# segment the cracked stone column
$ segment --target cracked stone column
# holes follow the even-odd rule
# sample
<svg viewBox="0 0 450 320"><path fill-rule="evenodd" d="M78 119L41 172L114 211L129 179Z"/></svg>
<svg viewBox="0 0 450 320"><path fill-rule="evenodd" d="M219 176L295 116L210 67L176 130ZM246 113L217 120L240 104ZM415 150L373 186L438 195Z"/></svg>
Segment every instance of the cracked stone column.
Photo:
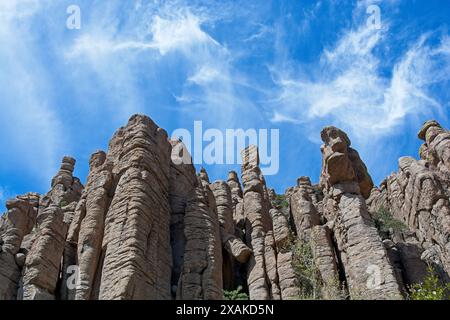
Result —
<svg viewBox="0 0 450 320"><path fill-rule="evenodd" d="M369 197L373 185L365 166L354 149L350 148L350 140L344 132L334 127L327 127L322 131L321 136L324 143L321 149L323 158L321 181L325 194L324 205L324 212L327 219L331 221L338 248L340 252L350 294L353 299L402 299L401 289L395 275L395 271L388 258L386 250L366 206L365 199Z"/></svg>

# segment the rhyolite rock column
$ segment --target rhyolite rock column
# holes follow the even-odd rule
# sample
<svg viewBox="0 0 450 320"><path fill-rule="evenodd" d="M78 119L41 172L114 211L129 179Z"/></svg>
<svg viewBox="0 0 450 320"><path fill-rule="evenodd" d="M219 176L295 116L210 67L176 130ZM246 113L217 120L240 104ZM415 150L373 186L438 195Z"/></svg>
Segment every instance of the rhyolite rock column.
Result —
<svg viewBox="0 0 450 320"><path fill-rule="evenodd" d="M366 206L365 199L369 196L373 186L372 181L356 151L350 148L351 141L344 132L334 127L327 127L322 131L321 136L324 143L321 149L323 156L321 182L325 194L324 205L324 212L327 219L332 222L334 235L341 257L351 297L355 299L402 299L400 286L396 279L394 268L389 261L386 250Z"/></svg>
<svg viewBox="0 0 450 320"><path fill-rule="evenodd" d="M182 270L177 290L177 299L184 300L197 300L201 299L210 300L216 300L223 299L222 254L222 245L220 233L220 225L216 210L216 204L214 196L209 186L209 178L204 168L197 179L197 183L193 192L189 197L187 203L184 220L184 233L186 240L184 258Z"/></svg>
<svg viewBox="0 0 450 320"><path fill-rule="evenodd" d="M39 198L38 194L28 194L28 195L16 197L15 199L7 201L6 206L8 210L1 218L0 233L0 300L9 300L16 299L17 295L20 277L25 257L24 253L19 252L23 238L31 232L36 222Z"/></svg>

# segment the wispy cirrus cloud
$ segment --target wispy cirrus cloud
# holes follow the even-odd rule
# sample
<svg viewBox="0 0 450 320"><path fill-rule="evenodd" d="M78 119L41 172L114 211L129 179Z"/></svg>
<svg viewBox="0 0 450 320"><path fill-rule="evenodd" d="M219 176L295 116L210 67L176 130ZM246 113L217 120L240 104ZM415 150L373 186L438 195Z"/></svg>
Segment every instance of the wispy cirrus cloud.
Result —
<svg viewBox="0 0 450 320"><path fill-rule="evenodd" d="M57 114L57 106L53 105L51 93L54 89L49 80L49 75L39 56L34 54L38 45L34 36L31 22L34 16L44 9L47 1L17 0L15 1L1 1L0 6L0 60L0 107L1 111L0 124L0 137L1 145L0 156L2 160L2 170L8 170L12 175L22 171L25 175L33 171L34 178L43 186L48 184L48 179L57 167L57 159L62 146L60 135L62 131L60 119ZM6 194L5 188L2 194Z"/></svg>
<svg viewBox="0 0 450 320"><path fill-rule="evenodd" d="M236 54L217 40L206 31L206 25L214 25L219 18L217 8L213 5L207 8L203 6L182 1L177 1L162 5L144 4L138 7L131 8L134 25L127 20L116 26L109 24L103 28L99 27L96 19L96 25L91 27L91 23L84 27L89 32L81 33L65 53L66 59L71 63L87 65L107 84L111 81L111 75L114 74L114 83L122 83L121 92L130 107L124 109L128 112L145 110L141 102L134 100L140 95L138 86L133 84L134 75L131 71L135 65L139 65L141 71L146 68L149 75L169 65L179 71L171 75L176 81L171 87L178 87L176 91L172 89L172 94L180 109L189 110L193 113L208 111L210 121L230 126L236 118L241 118L236 111L239 107L252 114L257 108L243 88L252 88L251 82L247 81L247 77L234 66ZM107 12L113 15L121 8L112 6ZM265 36L264 32L256 36L255 40ZM226 8L222 12L222 18L227 15ZM118 90L111 90L113 95Z"/></svg>
<svg viewBox="0 0 450 320"><path fill-rule="evenodd" d="M272 122L295 121L302 123L310 123L316 120L320 125L322 120L333 121L353 131L355 135L369 136L390 133L409 116L440 112L443 104L430 94L430 89L435 84L450 81L450 56L448 50L448 36L442 36L439 44L429 44L430 33L420 36L397 61L391 70L383 72L381 57L375 51L384 46L389 35L386 25L381 31L362 24L357 30L351 29L344 33L335 46L324 50L317 65L308 69L298 70L299 74L294 75L285 70L273 69L274 80L280 89L273 105L277 107Z"/></svg>
<svg viewBox="0 0 450 320"><path fill-rule="evenodd" d="M185 54L190 55L195 48L204 45L220 46L216 41L201 29L201 19L197 16L193 14L187 8L183 10L177 10L168 17L161 16L157 14L152 17L152 21L150 27L146 30L136 30L137 33L131 34L125 30L115 30L115 34L110 32L93 33L86 33L78 38L73 46L67 53L67 58L73 58L83 55L102 57L106 54L112 54L119 51L130 50L157 50L162 57L172 51L180 51ZM146 41L139 39L150 37L152 38ZM125 37L120 35L122 33L127 35ZM144 14L141 19L147 18Z"/></svg>
<svg viewBox="0 0 450 320"><path fill-rule="evenodd" d="M0 1L0 18L7 19L15 19L15 20L24 18L34 14L39 8L42 3L38 0L10 0L6 1Z"/></svg>
<svg viewBox="0 0 450 320"><path fill-rule="evenodd" d="M10 197L11 199L12 195L10 191L6 187L2 186L0 186L0 216L3 212L3 208L6 206L6 202Z"/></svg>

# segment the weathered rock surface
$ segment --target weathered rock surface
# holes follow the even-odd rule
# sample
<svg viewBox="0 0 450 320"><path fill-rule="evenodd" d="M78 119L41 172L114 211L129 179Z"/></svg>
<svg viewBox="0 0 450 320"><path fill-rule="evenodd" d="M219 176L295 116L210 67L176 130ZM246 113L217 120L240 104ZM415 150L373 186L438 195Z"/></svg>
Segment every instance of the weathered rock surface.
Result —
<svg viewBox="0 0 450 320"><path fill-rule="evenodd" d="M99 285L97 275L100 271L99 263L102 256L102 244L105 220L107 210L111 201L111 195L113 194L114 178L112 171L112 163L106 160L106 154L100 151L93 154L90 161L90 172L85 189L85 199L82 203L84 212L82 220L74 223L73 228L79 225L77 240L77 248L76 261L79 268L79 283L76 289L75 299L80 300L84 300L92 298L98 298L98 291ZM97 279L97 283L93 282Z"/></svg>
<svg viewBox="0 0 450 320"><path fill-rule="evenodd" d="M102 245L102 253L105 257L99 262L102 266L99 294L99 299L169 299L171 295L171 277L172 257L170 243L170 211L168 197L171 146L164 130L158 127L148 117L136 115L131 118L127 126L119 129L111 141L107 160L113 163L112 173L116 175L117 183L110 205L105 217ZM88 202L85 207L88 211ZM81 227L80 233L84 232Z"/></svg>
<svg viewBox="0 0 450 320"><path fill-rule="evenodd" d="M25 300L51 300L55 299L57 284L59 277L60 266L68 226L64 221L64 214L60 207L53 204L39 212L37 219L37 227L39 231L30 251L26 258L23 274L23 289L22 298Z"/></svg>
<svg viewBox="0 0 450 320"><path fill-rule="evenodd" d="M185 217L188 201L193 195L198 184L198 180L195 169L191 163L191 159L184 145L181 141L171 141L172 149L172 158L175 153L176 159L184 157L187 161L178 163L171 162L170 170L169 193L169 202L171 211L170 230L173 263L172 267L171 284L171 289L172 297L176 297L179 282L182 271L184 259L186 243L185 228Z"/></svg>
<svg viewBox="0 0 450 320"><path fill-rule="evenodd" d="M320 280L323 285L322 295L324 299L334 300L338 299L342 299L340 280L336 255L333 243L331 230L327 226L321 225L315 225L311 231L311 245L315 264L320 274Z"/></svg>
<svg viewBox="0 0 450 320"><path fill-rule="evenodd" d="M272 229L269 211L269 203L265 193L266 189L263 183L262 176L259 166L259 160L258 151L255 146L251 146L242 151L243 166L242 164L242 178L244 189L243 195L244 213L247 221L246 226L246 231L247 243L250 244L253 254L250 258L248 265L248 276L247 278L250 298L257 300L265 300L275 298L279 298L279 288L271 288L275 281L273 273L271 278L269 272L274 263L272 243L270 237L274 235L268 232ZM273 298L272 294L277 295Z"/></svg>
<svg viewBox="0 0 450 320"><path fill-rule="evenodd" d="M74 214L75 208L83 190L83 186L78 178L73 176L75 163L75 159L68 157L64 157L59 170L52 180L50 191L45 195L39 199L38 212L36 223L32 231L22 240L21 249L26 255L22 258L24 261L24 265L18 291L18 298L26 300L52 300L58 298L58 294L57 289L60 282L61 266L67 233L70 224Z"/></svg>
<svg viewBox="0 0 450 320"><path fill-rule="evenodd" d="M52 180L51 185L51 189L45 196L41 198L40 203L40 207L46 207L52 204L62 207L66 206L74 202L78 202L80 198L82 192L83 186L78 178L74 177L73 174L76 161L70 157L64 157L59 171Z"/></svg>
<svg viewBox="0 0 450 320"><path fill-rule="evenodd" d="M230 172L226 181L210 182L207 171L202 168L197 175L190 156L181 140L172 139L147 116L136 115L112 137L107 152L97 151L91 156L89 173L85 188L74 175L75 159L65 156L47 195L28 194L7 202L7 211L0 219L0 299L223 299L225 290L235 290L239 287L253 299L306 299L319 297L323 299L404 299L411 285L422 282L427 275L427 265L432 265L443 281L450 281L450 134L435 121L426 122L418 135L425 142L419 150L420 160L409 157L399 159L399 171L386 178L379 187L375 187L365 165L344 132L334 127L327 127L321 132L323 161L319 184L312 184L310 177L302 177L281 196L268 187L260 169L257 146L250 146L242 151L242 187L236 172ZM403 225L380 229L380 213Z"/></svg>
<svg viewBox="0 0 450 320"><path fill-rule="evenodd" d="M233 213L231 191L227 183L223 181L217 181L210 185L216 200L216 207L220 225L222 243L227 252L240 263L246 263L251 253L251 249L246 246L239 238L235 236L235 226L233 217Z"/></svg>
<svg viewBox="0 0 450 320"><path fill-rule="evenodd" d="M236 270L239 264L243 264L247 262L252 252L250 248L244 244L240 237L235 235L235 222L233 218L233 204L231 190L228 184L224 181L217 181L209 185L212 191L216 202L216 211L218 216L220 227L220 233L222 245L224 250L222 255L223 261L223 288L227 290L231 290L235 287L235 283L237 279Z"/></svg>
<svg viewBox="0 0 450 320"><path fill-rule="evenodd" d="M23 196L18 196L16 199L7 201L6 206L8 210L6 214L1 217L0 232L0 300L8 300L15 299L17 296L21 271L24 264L24 253L20 252L20 247L23 239L33 228L35 224L38 210L39 196L36 194L30 194Z"/></svg>
<svg viewBox="0 0 450 320"><path fill-rule="evenodd" d="M398 232L390 237L400 254L402 275L408 285L422 281L426 274L425 270L427 264L433 265L439 272L442 279L448 281L450 273L450 220L449 185L450 181L449 170L450 134L435 121L428 121L423 126L418 135L420 139L425 141L419 151L421 160L405 157L399 159L399 172L389 176L379 189L373 189L370 200L371 211L375 213L382 209L387 211L395 218L405 224L410 231L404 232Z"/></svg>
<svg viewBox="0 0 450 320"><path fill-rule="evenodd" d="M244 212L243 199L243 193L241 185L237 173L234 171L230 171L228 177L227 183L230 188L232 201L233 217L235 228L235 235L243 241L245 240L245 230L246 220Z"/></svg>
<svg viewBox="0 0 450 320"><path fill-rule="evenodd" d="M183 267L178 286L177 298L185 300L212 299L223 299L222 284L222 243L220 239L220 227L217 217L215 199L209 186L209 182L205 171L198 179L197 185L194 191L190 196L188 200L184 219L185 227L184 232L186 239Z"/></svg>
<svg viewBox="0 0 450 320"><path fill-rule="evenodd" d="M320 224L320 217L317 208L317 199L314 201L315 194L310 179L306 177L298 178L298 184L296 189L290 197L290 209L298 238L309 241L312 227Z"/></svg>
<svg viewBox="0 0 450 320"><path fill-rule="evenodd" d="M273 208L270 212L273 224L273 236L276 253L276 262L278 279L278 283L280 290L280 298L283 300L292 300L300 298L300 287L298 279L293 267L294 259L294 253L291 246L292 244L292 230L290 229L288 221L285 215L277 209Z"/></svg>
<svg viewBox="0 0 450 320"><path fill-rule="evenodd" d="M345 133L334 127L326 127L321 134L324 143L322 147L323 163L321 181L325 193L324 204L324 215L329 221L333 221L333 232L342 261L342 263L351 297L355 299L402 299L401 293L402 289L397 281L394 269L388 259L386 250L370 216L364 198L372 188L371 182L364 165L355 151L350 148L350 141Z"/></svg>
<svg viewBox="0 0 450 320"><path fill-rule="evenodd" d="M282 212L272 207L269 192L259 167L258 149L254 146L250 146L242 152L243 163L242 168L242 178L244 189L244 196L243 203L246 222L246 242L251 246L253 253L249 260L247 268L248 272L247 277L250 299L293 299L299 297L299 289L295 273L292 265L293 261L293 253L291 247L291 232L287 219Z"/></svg>

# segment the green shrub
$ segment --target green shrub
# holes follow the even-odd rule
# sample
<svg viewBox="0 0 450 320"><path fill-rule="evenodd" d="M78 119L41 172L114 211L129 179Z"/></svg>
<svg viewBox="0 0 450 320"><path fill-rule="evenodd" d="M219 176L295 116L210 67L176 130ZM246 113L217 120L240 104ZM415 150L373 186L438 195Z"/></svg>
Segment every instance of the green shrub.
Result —
<svg viewBox="0 0 450 320"><path fill-rule="evenodd" d="M291 232L293 231L289 231L287 239L283 242L277 247L277 251L280 253L283 253L292 252L294 247L295 241L295 235Z"/></svg>
<svg viewBox="0 0 450 320"><path fill-rule="evenodd" d="M381 232L384 233L389 233L392 229L395 233L395 231L403 231L407 229L407 228L404 223L394 218L390 212L383 207L382 206L374 216L374 220L376 228Z"/></svg>
<svg viewBox="0 0 450 320"><path fill-rule="evenodd" d="M249 300L249 296L246 293L242 292L242 288L240 285L236 290L228 291L225 290L224 292L224 296L225 300Z"/></svg>
<svg viewBox="0 0 450 320"><path fill-rule="evenodd" d="M322 284L319 273L314 261L313 252L310 243L300 240L295 243L294 247L293 268L298 280L300 289L300 293L299 300L307 300L320 299L322 288Z"/></svg>
<svg viewBox="0 0 450 320"><path fill-rule="evenodd" d="M445 283L439 279L438 275L432 266L428 266L428 274L422 283L413 285L408 288L410 292L409 297L410 300L448 300L450 297L450 283Z"/></svg>
<svg viewBox="0 0 450 320"><path fill-rule="evenodd" d="M288 208L289 207L289 203L286 199L285 195L276 195L274 200L272 202L272 206L277 209L280 210L284 208Z"/></svg>

